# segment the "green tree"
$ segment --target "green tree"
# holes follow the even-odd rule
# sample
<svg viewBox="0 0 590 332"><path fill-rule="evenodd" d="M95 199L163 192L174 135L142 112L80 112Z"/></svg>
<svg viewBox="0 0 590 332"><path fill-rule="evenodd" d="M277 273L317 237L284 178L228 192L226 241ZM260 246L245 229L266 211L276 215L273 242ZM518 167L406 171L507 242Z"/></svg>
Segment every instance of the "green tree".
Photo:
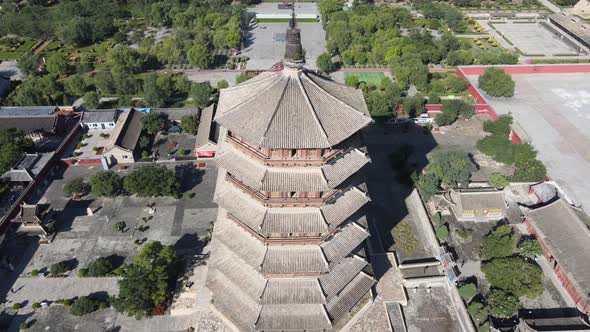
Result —
<svg viewBox="0 0 590 332"><path fill-rule="evenodd" d="M50 274L53 276L58 276L62 275L69 270L69 269L66 263L62 261L61 262L55 263L50 266Z"/></svg>
<svg viewBox="0 0 590 332"><path fill-rule="evenodd" d="M393 105L391 104L391 100L385 95L377 91L369 93L367 100L367 105L369 112L372 117L384 117L392 115L392 109Z"/></svg>
<svg viewBox="0 0 590 332"><path fill-rule="evenodd" d="M193 99L194 104L199 107L205 107L209 105L210 99L212 93L212 89L208 83L193 83L191 87L191 92L190 94Z"/></svg>
<svg viewBox="0 0 590 332"><path fill-rule="evenodd" d="M406 97L403 102L403 112L413 119L415 117L425 112L424 108L425 100L424 96L420 94L415 95L410 97Z"/></svg>
<svg viewBox="0 0 590 332"><path fill-rule="evenodd" d="M32 53L25 53L25 54L21 56L17 63L17 66L20 71L24 74L28 76L33 74L36 73L39 65L39 55Z"/></svg>
<svg viewBox="0 0 590 332"><path fill-rule="evenodd" d="M143 83L143 89L144 99L147 103L148 106L156 107L160 107L164 106L166 97L168 97L165 90L160 88L158 84L158 75L155 73L150 73L145 76Z"/></svg>
<svg viewBox="0 0 590 332"><path fill-rule="evenodd" d="M499 289L492 289L490 293L487 298L491 314L495 317L502 318L508 318L514 316L521 307L521 305L517 297L503 290Z"/></svg>
<svg viewBox="0 0 590 332"><path fill-rule="evenodd" d="M424 200L427 201L433 196L440 190L440 178L433 173L429 172L427 173L419 175L416 182L416 186Z"/></svg>
<svg viewBox="0 0 590 332"><path fill-rule="evenodd" d="M98 309L98 301L92 299L87 296L81 296L71 305L70 310L70 314L77 316L82 316L93 312Z"/></svg>
<svg viewBox="0 0 590 332"><path fill-rule="evenodd" d="M430 163L428 166L428 170L437 176L444 185L451 186L455 186L459 184L464 184L468 183L472 173L478 169L467 153L460 151L448 151L446 152L440 152L434 153L430 159Z"/></svg>
<svg viewBox="0 0 590 332"><path fill-rule="evenodd" d="M85 194L87 192L88 186L85 182L83 178L79 177L68 180L64 186L64 194L68 197L70 197L74 195L74 194L81 195Z"/></svg>
<svg viewBox="0 0 590 332"><path fill-rule="evenodd" d="M165 302L178 273L178 259L172 247L163 245L159 242L150 242L143 247L138 255L134 259L133 263L127 266L123 270L123 278L118 282L119 286L119 295L113 301L113 306L117 311L126 313L140 318L151 313L152 309Z"/></svg>
<svg viewBox="0 0 590 332"><path fill-rule="evenodd" d="M201 45L195 44L187 51L187 58L190 64L198 68L204 69L208 68L213 59L211 52L205 46Z"/></svg>
<svg viewBox="0 0 590 332"><path fill-rule="evenodd" d="M346 86L357 88L359 84L359 80L357 75L352 74L350 75L345 75L345 85L348 85Z"/></svg>
<svg viewBox="0 0 590 332"><path fill-rule="evenodd" d="M60 55L54 55L52 56L47 58L46 63L46 67L49 73L55 74L59 76L64 75L66 74L67 70L67 62L65 58Z"/></svg>
<svg viewBox="0 0 590 332"><path fill-rule="evenodd" d="M24 106L31 105L47 105L66 104L70 102L65 98L65 96L63 87L55 75L47 75L40 77L31 77L19 85L15 89L8 98L8 99L11 104Z"/></svg>
<svg viewBox="0 0 590 332"><path fill-rule="evenodd" d="M95 174L90 178L91 190L92 194L96 196L103 196L112 197L117 195L121 191L122 187L122 180L117 174L112 171L103 171Z"/></svg>
<svg viewBox="0 0 590 332"><path fill-rule="evenodd" d="M64 80L64 88L66 92L68 95L78 97L83 96L86 90L86 84L84 80L81 75L77 74L69 77Z"/></svg>
<svg viewBox="0 0 590 332"><path fill-rule="evenodd" d="M90 91L86 93L85 92L83 99L85 108L89 110L94 109L98 107L100 102L100 98L99 94L95 91Z"/></svg>
<svg viewBox="0 0 590 332"><path fill-rule="evenodd" d="M442 103L442 112L451 112L456 114L466 119L470 118L475 114L473 106L467 103L462 100L452 99L454 100L444 100Z"/></svg>
<svg viewBox="0 0 590 332"><path fill-rule="evenodd" d="M499 173L495 173L489 176L488 183L489 181L490 185L496 188L502 188L506 187L510 185L509 179L505 176Z"/></svg>
<svg viewBox="0 0 590 332"><path fill-rule="evenodd" d="M510 97L514 95L515 83L509 74L507 74L501 69L491 67L486 69L485 73L478 78L478 84L481 89L491 96L498 97Z"/></svg>
<svg viewBox="0 0 590 332"><path fill-rule="evenodd" d="M14 128L9 128L7 129L0 129L0 173L3 174L10 169L13 165L22 155L25 152L33 147L33 143L31 139L25 136L25 134L22 130Z"/></svg>
<svg viewBox="0 0 590 332"><path fill-rule="evenodd" d="M449 234L449 230L447 226L445 225L441 225L436 228L436 235L439 241L444 242L446 242L448 238Z"/></svg>
<svg viewBox="0 0 590 332"><path fill-rule="evenodd" d="M469 313L473 319L475 321L480 325L488 319L489 312L489 308L481 302L474 301L469 304L469 305L467 309Z"/></svg>
<svg viewBox="0 0 590 332"><path fill-rule="evenodd" d="M485 236L482 241L481 253L480 253L482 260L487 260L499 257L507 257L512 256L516 245L516 240L512 228L508 225L503 225L498 227Z"/></svg>
<svg viewBox="0 0 590 332"><path fill-rule="evenodd" d="M436 124L441 127L450 125L457 121L458 115L457 111L455 109L447 107L442 109L441 113L437 114L435 120Z"/></svg>
<svg viewBox="0 0 590 332"><path fill-rule="evenodd" d="M180 125L182 129L183 132L189 133L193 135L196 135L198 130L199 122L199 117L196 115L186 115L181 118L181 120Z"/></svg>
<svg viewBox="0 0 590 332"><path fill-rule="evenodd" d="M543 292L543 272L539 266L535 263L530 261L526 261L517 257L507 257L505 258L496 258L482 264L482 270L486 276L486 278L492 287L504 290L518 297L525 296L530 299L534 299Z"/></svg>
<svg viewBox="0 0 590 332"><path fill-rule="evenodd" d="M217 90L219 90L224 89L229 87L229 85L227 81L225 80L220 80L219 82L218 80L217 86Z"/></svg>
<svg viewBox="0 0 590 332"><path fill-rule="evenodd" d="M467 303L474 297L478 294L479 294L477 287L474 283L466 283L461 286L458 289L459 294L463 300Z"/></svg>
<svg viewBox="0 0 590 332"><path fill-rule="evenodd" d="M522 241L518 244L519 253L522 257L534 258L543 254L541 246L537 240L533 239L526 239Z"/></svg>
<svg viewBox="0 0 590 332"><path fill-rule="evenodd" d="M332 61L332 56L327 53L323 53L317 57L316 64L317 66L322 72L327 73L332 71L335 69L335 65Z"/></svg>
<svg viewBox="0 0 590 332"><path fill-rule="evenodd" d="M162 113L156 112L150 112L143 117L141 121L142 123L142 130L151 135L156 134L164 128L166 124L166 119Z"/></svg>
<svg viewBox="0 0 590 332"><path fill-rule="evenodd" d="M106 56L106 63L107 67L111 69L111 73L115 76L120 75L126 75L138 73L143 69L143 64L144 62L140 55L138 51L132 48L125 46L121 46L110 49L107 53Z"/></svg>
<svg viewBox="0 0 590 332"><path fill-rule="evenodd" d="M95 260L89 264L88 269L88 275L92 277L101 277L105 276L114 270L114 268L110 260L104 257L100 257Z"/></svg>
<svg viewBox="0 0 590 332"><path fill-rule="evenodd" d="M145 197L161 196L172 195L178 193L179 187L179 183L173 170L168 170L165 166L147 165L149 166L144 166L134 171L124 178L124 186L125 190L138 196Z"/></svg>

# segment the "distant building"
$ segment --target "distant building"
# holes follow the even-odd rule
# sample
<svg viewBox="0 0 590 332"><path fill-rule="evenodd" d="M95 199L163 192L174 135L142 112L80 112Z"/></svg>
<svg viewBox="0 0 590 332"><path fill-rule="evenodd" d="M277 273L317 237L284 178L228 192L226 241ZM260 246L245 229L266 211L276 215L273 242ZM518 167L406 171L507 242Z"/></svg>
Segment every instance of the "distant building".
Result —
<svg viewBox="0 0 590 332"><path fill-rule="evenodd" d="M44 154L35 153L33 154L24 154L15 164L12 168L1 176L2 180L9 182L15 185L21 185L25 186L34 180L50 161L54 154L52 153L42 153Z"/></svg>
<svg viewBox="0 0 590 332"><path fill-rule="evenodd" d="M118 116L118 110L114 109L107 110L95 110L87 111L83 112L81 118L81 122L87 129L91 131L100 130L109 130L115 127Z"/></svg>
<svg viewBox="0 0 590 332"><path fill-rule="evenodd" d="M39 210L39 206L37 205L22 204L20 210L18 214L11 222L20 224L18 231L32 235L38 235L41 239L45 239L48 236L49 232L47 228L43 223L43 218Z"/></svg>
<svg viewBox="0 0 590 332"><path fill-rule="evenodd" d="M217 146L219 134L219 126L213 121L215 105L213 104L201 111L200 119L195 144L195 155L199 157L214 157L217 151Z"/></svg>
<svg viewBox="0 0 590 332"><path fill-rule="evenodd" d="M590 49L590 24L586 23L580 18L573 15L562 12L561 13L550 15L548 18L550 22L559 28L564 32L573 38L587 48Z"/></svg>
<svg viewBox="0 0 590 332"><path fill-rule="evenodd" d="M584 19L590 19L590 1L588 0L581 0L577 2L577 3L570 11L571 13L580 17Z"/></svg>
<svg viewBox="0 0 590 332"><path fill-rule="evenodd" d="M16 128L21 130L35 142L41 141L49 136L56 135L64 135L66 128L66 117L60 113L59 108L55 106L29 106L25 107L0 107L0 129Z"/></svg>
<svg viewBox="0 0 590 332"><path fill-rule="evenodd" d="M505 201L503 191L490 188L479 188L475 189L467 189L451 190L448 196L451 203L451 209L459 221L479 221L502 220L506 215L507 205Z"/></svg>
<svg viewBox="0 0 590 332"><path fill-rule="evenodd" d="M532 210L527 214L525 222L528 231L538 239L541 244L544 255L555 272L558 278L580 311L590 314L590 266L588 256L588 251L590 247L590 230L573 209L565 200L560 199L545 206Z"/></svg>
<svg viewBox="0 0 590 332"><path fill-rule="evenodd" d="M103 154L107 160L109 165L113 165L117 163L131 163L135 162L136 152L142 129L142 118L146 115L134 109L129 109L131 110L122 113L118 118L115 128L111 131L109 140L105 146Z"/></svg>

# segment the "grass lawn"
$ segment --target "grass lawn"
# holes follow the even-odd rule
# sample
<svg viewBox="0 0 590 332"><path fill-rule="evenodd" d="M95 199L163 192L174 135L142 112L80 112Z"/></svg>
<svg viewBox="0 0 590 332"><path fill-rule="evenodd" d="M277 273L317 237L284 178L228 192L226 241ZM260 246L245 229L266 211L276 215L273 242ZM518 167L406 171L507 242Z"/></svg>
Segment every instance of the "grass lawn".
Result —
<svg viewBox="0 0 590 332"><path fill-rule="evenodd" d="M380 85L380 83L385 76L384 73L380 72L347 72L346 74L345 72L345 77L355 76L358 78L359 82L364 82L369 86L374 86L376 87Z"/></svg>

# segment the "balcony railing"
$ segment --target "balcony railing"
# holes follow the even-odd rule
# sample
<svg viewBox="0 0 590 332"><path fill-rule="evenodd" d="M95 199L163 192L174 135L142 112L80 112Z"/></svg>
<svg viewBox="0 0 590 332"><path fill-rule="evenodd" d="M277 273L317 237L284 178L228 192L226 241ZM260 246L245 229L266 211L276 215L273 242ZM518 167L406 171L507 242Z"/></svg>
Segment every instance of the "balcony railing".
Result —
<svg viewBox="0 0 590 332"><path fill-rule="evenodd" d="M262 204L269 207L319 207L332 200L340 190L332 190L323 194L321 198L299 197L268 197L258 191L251 188L228 173L226 175L226 180L232 183L241 190L260 202Z"/></svg>
<svg viewBox="0 0 590 332"><path fill-rule="evenodd" d="M235 147L250 156L261 161L263 163L270 166L320 166L331 161L336 158L356 148L355 139L352 138L340 144L341 148L334 149L326 153L322 157L309 159L301 158L302 159L294 158L274 158L266 155L257 149L250 146L234 136L226 135L226 141L230 143Z"/></svg>

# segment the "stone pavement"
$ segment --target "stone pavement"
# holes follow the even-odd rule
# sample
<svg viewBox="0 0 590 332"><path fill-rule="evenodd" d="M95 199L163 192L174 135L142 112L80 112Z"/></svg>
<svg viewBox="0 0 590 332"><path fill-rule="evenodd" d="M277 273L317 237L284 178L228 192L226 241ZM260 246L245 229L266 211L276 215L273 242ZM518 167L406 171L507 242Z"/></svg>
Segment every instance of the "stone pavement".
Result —
<svg viewBox="0 0 590 332"><path fill-rule="evenodd" d="M85 296L95 292L106 292L111 296L116 295L119 293L117 282L120 279L115 277L91 278L67 277L61 278L27 277L25 278L19 278L14 284L12 288L15 292L8 292L7 297L9 303L22 303L27 301L29 305L35 302L50 301L71 298L78 296Z"/></svg>

